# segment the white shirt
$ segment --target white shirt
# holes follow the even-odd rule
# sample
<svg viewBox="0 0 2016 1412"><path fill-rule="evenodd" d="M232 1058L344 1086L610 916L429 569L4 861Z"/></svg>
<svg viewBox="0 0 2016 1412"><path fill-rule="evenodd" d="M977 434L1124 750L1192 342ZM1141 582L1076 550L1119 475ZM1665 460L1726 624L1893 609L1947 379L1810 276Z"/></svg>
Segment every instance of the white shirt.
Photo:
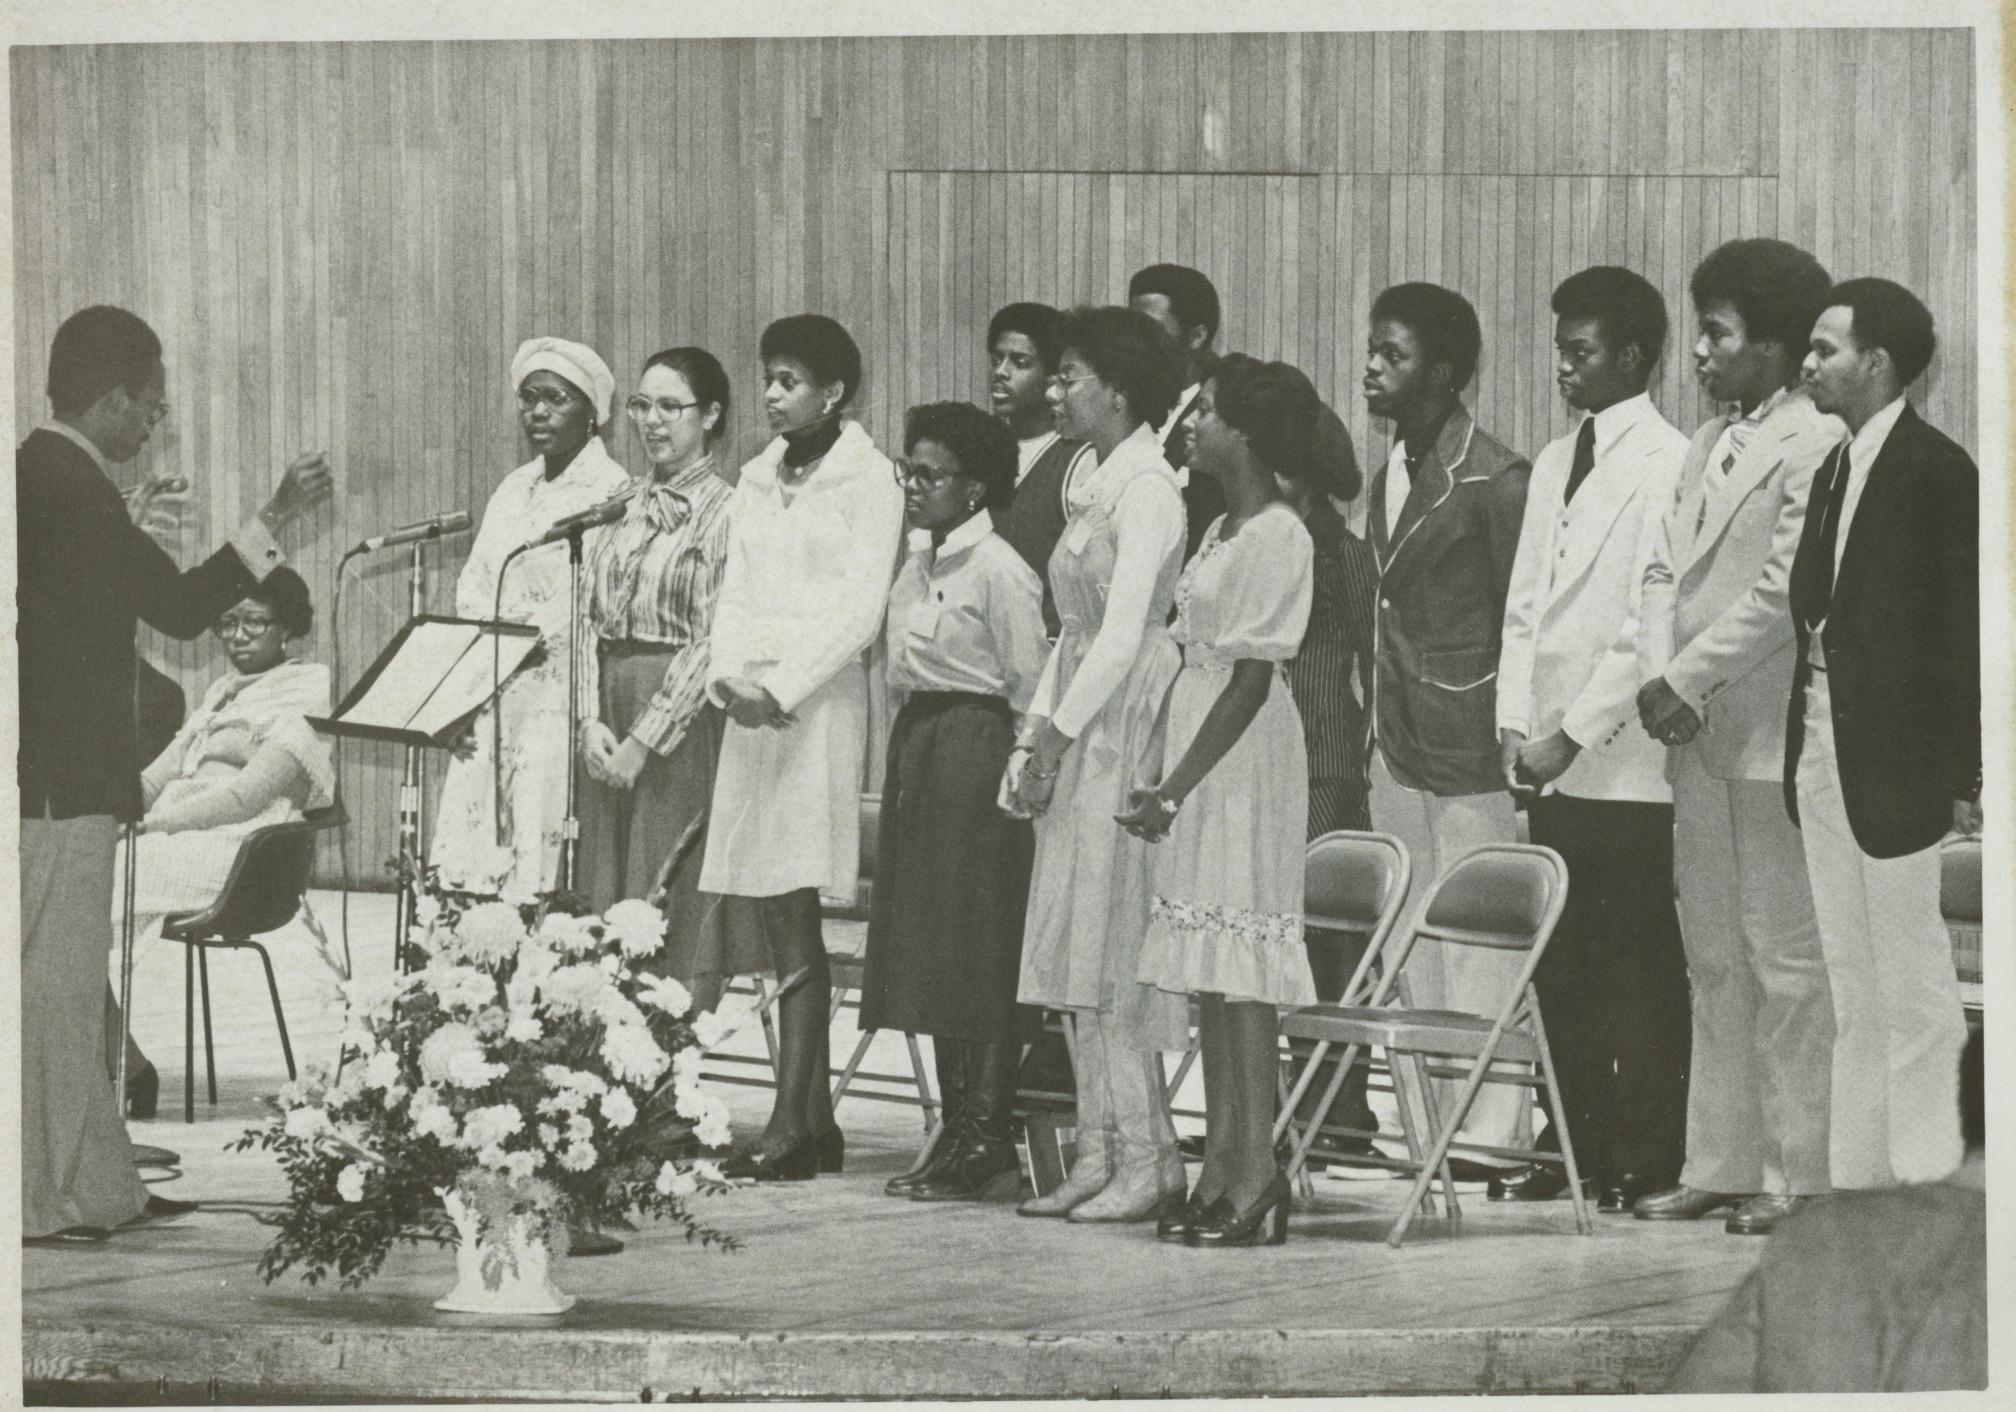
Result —
<svg viewBox="0 0 2016 1412"><path fill-rule="evenodd" d="M1011 546L994 531L990 513L983 508L934 545L930 529L911 530L908 539L909 552L891 589L886 629L888 681L894 693L914 691L964 692L1003 697L1016 712L1026 711L1045 666L1048 644L1041 610L1042 581Z"/></svg>
<svg viewBox="0 0 2016 1412"><path fill-rule="evenodd" d="M1018 465L1016 473L1016 485L1019 486L1042 456L1059 438L1060 434L1053 430L1034 438L1018 440Z"/></svg>
<svg viewBox="0 0 2016 1412"><path fill-rule="evenodd" d="M1834 571L1837 582L1842 552L1849 541L1850 527L1868 480L1870 470L1906 406L1906 399L1901 395L1869 419L1853 436L1848 446L1848 479L1835 542Z"/></svg>
<svg viewBox="0 0 2016 1412"><path fill-rule="evenodd" d="M1201 383L1194 382L1183 388L1170 412L1156 432L1156 440L1165 449L1180 422L1201 390ZM1187 468L1172 468L1179 489L1187 488L1189 478Z"/></svg>
<svg viewBox="0 0 2016 1412"><path fill-rule="evenodd" d="M1397 529L1405 503L1411 491L1411 477L1408 467L1404 440L1396 437L1388 459L1385 498L1385 507L1387 537L1389 545Z"/></svg>

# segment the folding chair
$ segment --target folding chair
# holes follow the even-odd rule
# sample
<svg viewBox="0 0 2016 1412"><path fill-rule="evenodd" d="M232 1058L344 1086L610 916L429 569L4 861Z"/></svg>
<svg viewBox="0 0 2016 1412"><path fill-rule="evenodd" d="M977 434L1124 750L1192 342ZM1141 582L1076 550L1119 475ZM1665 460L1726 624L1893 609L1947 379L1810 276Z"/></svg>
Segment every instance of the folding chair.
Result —
<svg viewBox="0 0 2016 1412"><path fill-rule="evenodd" d="M1983 902L1982 847L1979 838L1957 838L1946 843L1941 852L1941 912L1953 944L1955 970L1970 1027L1980 1027L1983 1011L1983 963L1982 954Z"/></svg>
<svg viewBox="0 0 2016 1412"><path fill-rule="evenodd" d="M217 1104L217 1089L207 956L209 949L251 949L258 953L263 965L289 1078L295 1078L296 1068L270 955L254 938L288 926L300 911L312 868L316 833L344 823L341 805L313 812L302 820L265 826L248 833L241 841L222 893L204 912L172 915L164 921L162 937L185 945L185 1122L194 1122L194 992L200 971L204 1042L209 1104Z"/></svg>
<svg viewBox="0 0 2016 1412"><path fill-rule="evenodd" d="M1568 884L1565 864L1550 848L1496 843L1467 851L1437 880L1409 928L1388 960L1391 938L1376 960L1381 973L1368 1005L1323 1007L1325 1037L1345 1043L1347 1065L1365 1045L1382 1047L1396 1076L1407 1065L1431 1131L1424 1152L1406 1101L1400 1111L1418 1174L1386 1241L1398 1248L1439 1173L1449 1219L1461 1217L1446 1162L1461 1126L1485 1081L1546 1090L1556 1112L1564 1111L1532 979L1564 906ZM1409 961L1421 943L1523 952L1525 960L1494 1015L1411 1007L1400 993ZM1564 1130L1559 1155L1526 1148L1474 1149L1564 1166L1578 1231L1592 1231L1569 1133ZM1452 1110L1443 1116L1430 1079L1460 1076L1464 1082ZM1534 1064L1540 1072L1496 1068L1502 1065Z"/></svg>
<svg viewBox="0 0 2016 1412"><path fill-rule="evenodd" d="M1292 1089L1286 1092L1274 1130L1276 1144L1296 1126L1296 1112L1337 1041L1327 1023L1339 1007L1363 1005L1370 1001L1373 969L1400 916L1411 884L1412 862L1401 840L1385 834L1337 829L1311 842L1305 860L1304 921L1308 929L1329 933L1361 933L1367 937L1366 946L1338 1001L1293 1010L1281 1018L1281 1034L1292 1045L1298 1041L1314 1045ZM1302 1179L1312 1145L1323 1134L1371 1138L1377 1133L1327 1125L1327 1118L1358 1056L1338 1065L1295 1146L1288 1169L1290 1180ZM1373 1165L1409 1167L1393 1159L1374 1157L1363 1159Z"/></svg>

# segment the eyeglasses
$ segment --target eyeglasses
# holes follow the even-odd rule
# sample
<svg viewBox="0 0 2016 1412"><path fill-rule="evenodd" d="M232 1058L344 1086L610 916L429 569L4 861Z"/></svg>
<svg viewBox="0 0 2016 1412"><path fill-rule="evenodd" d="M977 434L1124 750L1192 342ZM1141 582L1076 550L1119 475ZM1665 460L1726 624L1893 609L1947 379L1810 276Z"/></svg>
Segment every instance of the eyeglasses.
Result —
<svg viewBox="0 0 2016 1412"><path fill-rule="evenodd" d="M896 479L900 484L927 490L937 489L952 481L961 478L961 472L941 471L900 458L893 461Z"/></svg>
<svg viewBox="0 0 2016 1412"><path fill-rule="evenodd" d="M1078 383L1090 380L1097 380L1097 373L1086 372L1071 376L1059 373L1050 375L1047 380L1050 385L1066 389Z"/></svg>
<svg viewBox="0 0 2016 1412"><path fill-rule="evenodd" d="M625 410L633 419L642 422L655 410L663 420L670 421L677 420L685 413L702 405L697 402L680 402L667 398L652 399L641 395L629 397L625 404Z"/></svg>
<svg viewBox="0 0 2016 1412"><path fill-rule="evenodd" d="M533 389L519 391L517 400L521 411L529 413L542 407L557 413L566 410L575 394L555 389Z"/></svg>
<svg viewBox="0 0 2016 1412"><path fill-rule="evenodd" d="M242 637L255 639L264 635L276 626L278 620L270 617L248 614L244 615L226 614L215 623L213 630L220 639L229 640Z"/></svg>

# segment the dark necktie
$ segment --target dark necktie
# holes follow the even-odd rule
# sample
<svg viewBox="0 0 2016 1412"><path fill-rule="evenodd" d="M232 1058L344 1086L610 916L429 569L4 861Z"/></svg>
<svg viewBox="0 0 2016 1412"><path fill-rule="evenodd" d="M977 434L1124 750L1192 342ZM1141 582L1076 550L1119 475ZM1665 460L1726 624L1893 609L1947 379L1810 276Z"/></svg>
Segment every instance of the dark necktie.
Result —
<svg viewBox="0 0 2016 1412"><path fill-rule="evenodd" d="M1816 627L1826 619L1834 585L1838 535L1849 479L1848 445L1844 442L1836 448L1825 467L1826 496L1820 534L1821 542L1820 579L1817 591L1803 617L1809 629Z"/></svg>
<svg viewBox="0 0 2016 1412"><path fill-rule="evenodd" d="M1577 439L1574 455L1564 495L1564 506L1572 501L1577 491L1594 467L1595 437L1594 417L1590 416L1583 420Z"/></svg>

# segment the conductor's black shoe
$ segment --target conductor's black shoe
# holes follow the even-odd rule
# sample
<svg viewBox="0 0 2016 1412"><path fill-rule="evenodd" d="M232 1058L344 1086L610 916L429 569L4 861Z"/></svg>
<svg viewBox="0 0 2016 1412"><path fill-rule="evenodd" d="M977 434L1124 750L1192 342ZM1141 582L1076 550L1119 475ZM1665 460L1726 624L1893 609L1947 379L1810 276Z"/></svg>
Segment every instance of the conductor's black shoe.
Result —
<svg viewBox="0 0 2016 1412"><path fill-rule="evenodd" d="M41 1236L24 1237L22 1243L25 1248L51 1248L84 1247L102 1245L108 1241L109 1233L105 1228L87 1225L82 1225L63 1228Z"/></svg>

